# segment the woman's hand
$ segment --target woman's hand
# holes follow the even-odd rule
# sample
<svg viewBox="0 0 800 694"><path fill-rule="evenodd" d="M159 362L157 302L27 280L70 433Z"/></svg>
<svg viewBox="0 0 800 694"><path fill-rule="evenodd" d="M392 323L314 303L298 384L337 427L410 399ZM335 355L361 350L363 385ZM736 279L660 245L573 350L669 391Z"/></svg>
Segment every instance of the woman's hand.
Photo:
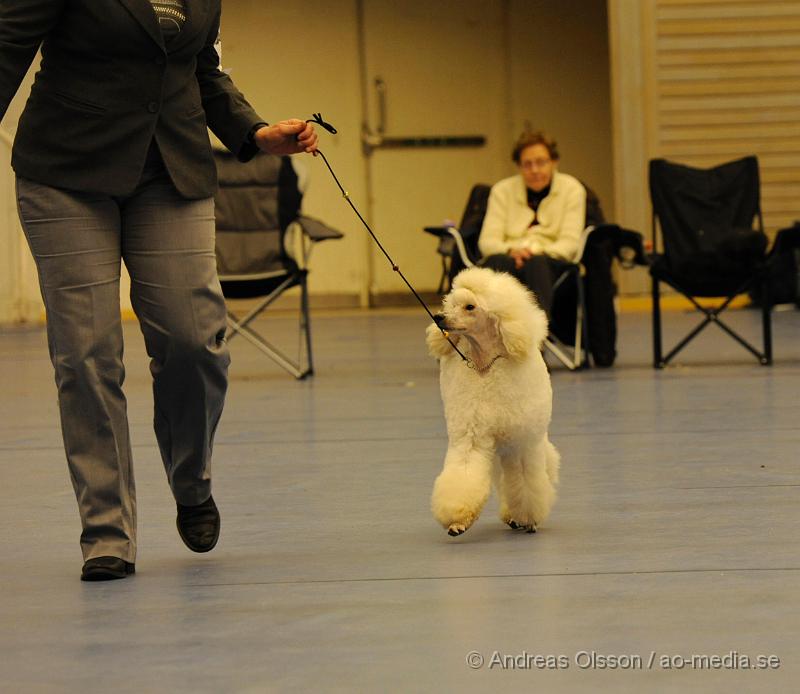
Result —
<svg viewBox="0 0 800 694"><path fill-rule="evenodd" d="M318 137L312 124L298 119L290 119L281 121L275 124L263 127L256 131L254 138L256 145L263 151L275 155L287 155L305 152L315 153L317 149Z"/></svg>
<svg viewBox="0 0 800 694"><path fill-rule="evenodd" d="M531 258L534 254L530 249L524 248L516 248L508 251L509 256L514 260L516 269L519 270L527 260Z"/></svg>

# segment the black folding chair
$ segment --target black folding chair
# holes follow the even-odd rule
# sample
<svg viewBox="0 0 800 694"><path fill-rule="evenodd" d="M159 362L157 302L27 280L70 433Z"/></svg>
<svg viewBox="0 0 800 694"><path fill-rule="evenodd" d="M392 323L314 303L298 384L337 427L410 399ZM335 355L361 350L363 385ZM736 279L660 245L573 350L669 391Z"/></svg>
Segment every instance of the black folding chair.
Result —
<svg viewBox="0 0 800 694"><path fill-rule="evenodd" d="M487 208L491 186L486 184L477 184L471 189L459 227L426 227L425 231L437 236L440 240L437 249L442 261L442 270L437 293L442 294L449 292L454 277L462 270L477 263L480 259L480 253L478 249L478 240Z"/></svg>
<svg viewBox="0 0 800 694"><path fill-rule="evenodd" d="M758 161L753 155L708 169L695 168L659 159L650 161L649 177L652 208L653 250L659 249L659 228L664 251L654 253L651 260L654 368L662 368L708 325L715 324L750 352L764 365L772 364L771 319L767 280L766 255L767 238L764 232L761 212ZM662 351L660 288L662 281L686 297L703 316L703 320L665 355ZM719 318L736 296L747 292L758 285L761 293L763 349L758 350ZM703 297L721 297L721 304L711 308L704 307L696 300Z"/></svg>
<svg viewBox="0 0 800 694"><path fill-rule="evenodd" d="M329 239L341 238L342 234L319 221L300 214L302 195L298 188L298 180L289 158L259 154L244 165L228 152L215 151L219 182L219 190L215 197L216 209L216 248L218 271L225 298L259 298L258 303L242 318L228 310L228 341L240 335L280 366L298 379L303 379L313 374L313 364L307 279L309 258L314 244ZM300 298L297 358L292 358L256 331L250 324L285 292L294 287L300 287Z"/></svg>

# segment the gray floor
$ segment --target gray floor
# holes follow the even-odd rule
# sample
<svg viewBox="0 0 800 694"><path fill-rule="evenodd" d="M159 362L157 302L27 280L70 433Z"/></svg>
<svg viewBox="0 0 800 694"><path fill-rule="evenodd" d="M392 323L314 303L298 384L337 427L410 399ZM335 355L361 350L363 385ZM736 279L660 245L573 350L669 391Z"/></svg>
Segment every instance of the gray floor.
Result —
<svg viewBox="0 0 800 694"><path fill-rule="evenodd" d="M52 379L41 329L0 332L0 464L2 560L0 606L0 689L11 692L115 692L533 691L796 691L800 675L799 506L800 311L780 312L774 316L776 364L765 369L713 326L669 370L651 370L648 315L622 315L617 368L572 374L554 365L555 411L551 437L563 454L562 498L545 528L536 535L518 535L499 524L494 503L464 537L450 540L429 514L428 497L446 445L434 362L424 352L425 315L414 311L317 314L314 325L318 375L297 383L239 340L231 344L235 362L229 401L216 444L215 494L223 515L223 537L214 553L195 556L181 545L174 528L174 512L151 432L149 377L138 327L126 325L129 403L139 489L140 549L135 577L117 583L87 584L79 582L78 519L62 455ZM780 668L763 670L663 668L664 656L727 656L728 665L761 655L779 657ZM758 314L739 310L730 322L757 336ZM641 668L604 668L614 656L641 656ZM695 322L688 314L668 314L669 334ZM535 655L561 657L561 669L538 669ZM274 334L286 333L288 322L282 317L265 324ZM473 650L485 660L478 670L467 666ZM521 656L503 668L501 658Z"/></svg>

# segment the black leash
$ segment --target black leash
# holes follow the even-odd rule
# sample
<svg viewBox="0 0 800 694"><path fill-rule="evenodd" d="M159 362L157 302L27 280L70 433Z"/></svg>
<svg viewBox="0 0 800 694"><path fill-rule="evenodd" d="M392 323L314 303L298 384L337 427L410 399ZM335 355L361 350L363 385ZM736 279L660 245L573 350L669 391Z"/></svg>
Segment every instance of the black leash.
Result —
<svg viewBox="0 0 800 694"><path fill-rule="evenodd" d="M349 194L343 187L324 154L320 149L315 150L322 158L343 196L355 213L390 264L393 270L398 274L431 319L439 328L446 339L459 356L469 365L470 361L457 347L450 338L448 332L440 326L423 300L401 271L399 266L395 263L350 198ZM338 131L333 126L322 119L321 113L313 113L313 118L306 121L317 124L333 135Z"/></svg>

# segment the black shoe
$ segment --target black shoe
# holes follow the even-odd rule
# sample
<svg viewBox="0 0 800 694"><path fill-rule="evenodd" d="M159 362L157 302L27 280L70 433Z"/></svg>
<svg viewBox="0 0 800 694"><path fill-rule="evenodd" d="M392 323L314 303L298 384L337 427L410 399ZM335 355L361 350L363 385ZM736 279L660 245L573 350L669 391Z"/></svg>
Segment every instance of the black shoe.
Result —
<svg viewBox="0 0 800 694"><path fill-rule="evenodd" d="M187 506L177 503L177 526L180 537L189 549L195 552L202 553L212 550L216 545L219 537L221 522L219 513L211 495L208 500L198 506Z"/></svg>
<svg viewBox="0 0 800 694"><path fill-rule="evenodd" d="M108 556L102 556L87 560L83 565L81 577L81 581L102 581L126 578L127 576L135 573L135 565L116 557Z"/></svg>

